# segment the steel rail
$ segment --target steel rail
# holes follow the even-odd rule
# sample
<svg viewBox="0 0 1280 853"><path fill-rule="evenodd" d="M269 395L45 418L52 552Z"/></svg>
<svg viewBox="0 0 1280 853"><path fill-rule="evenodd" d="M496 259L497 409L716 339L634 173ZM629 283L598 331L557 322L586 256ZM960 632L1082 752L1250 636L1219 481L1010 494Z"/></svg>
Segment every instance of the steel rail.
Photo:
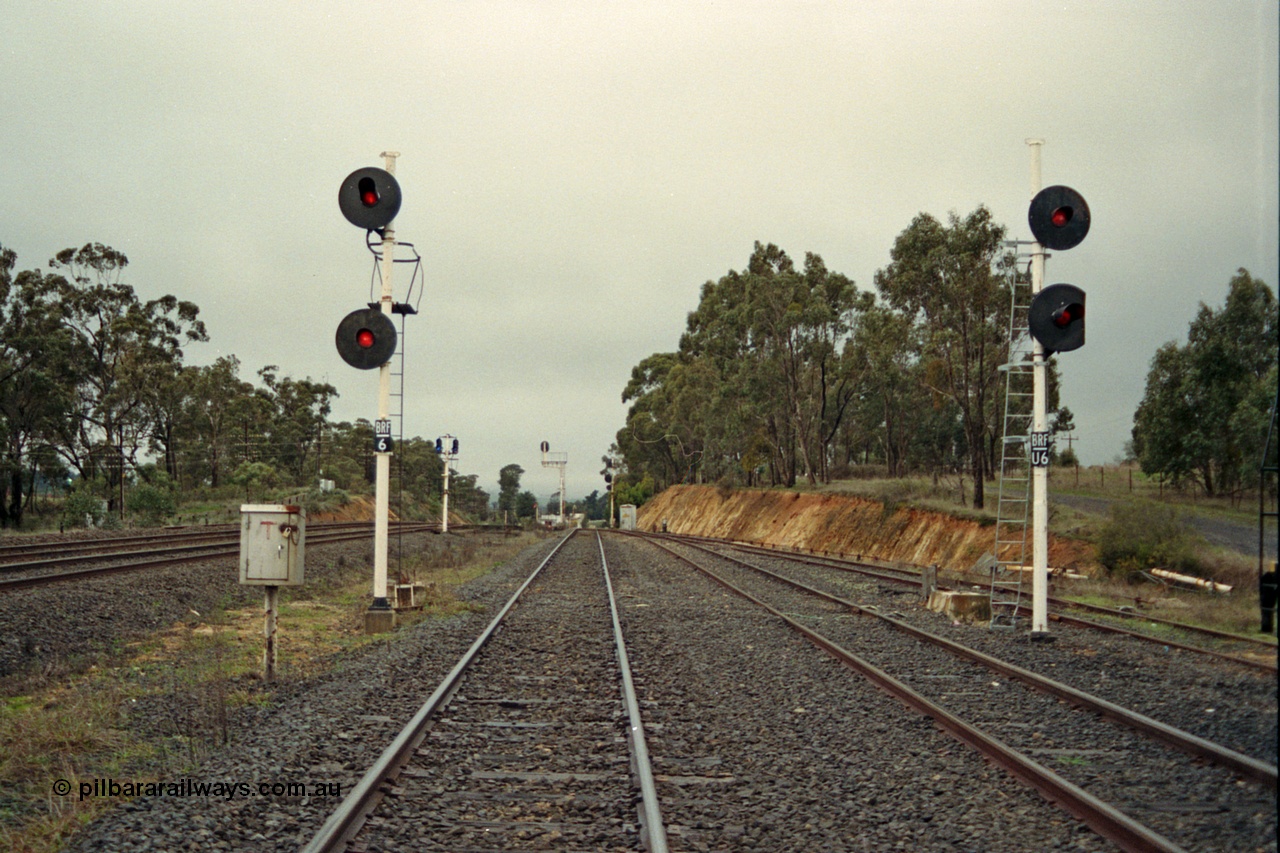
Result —
<svg viewBox="0 0 1280 853"><path fill-rule="evenodd" d="M203 547L225 544L239 541L240 531L238 527L227 530L202 529L166 534L154 534L13 546L7 549L0 545L0 572L16 572L44 565L64 564L116 557L142 555L187 547ZM332 533L373 527L371 523L338 522L307 525L308 533ZM406 531L432 528L435 524L403 521L402 526ZM42 553L61 555L28 559L24 562L3 562L6 558L25 557ZM148 544L160 547L146 548L135 547Z"/></svg>
<svg viewBox="0 0 1280 853"><path fill-rule="evenodd" d="M80 551L96 548L125 547L147 542L161 541L167 538L183 540L198 536L214 537L228 535L237 531L237 526L221 524L202 527L194 530L185 528L173 530L167 533L133 534L111 537L78 538L65 541L34 541L0 544L0 560L26 556L30 553Z"/></svg>
<svg viewBox="0 0 1280 853"><path fill-rule="evenodd" d="M161 528L165 533L134 533L110 537L98 537L67 539L52 543L46 540L21 542L0 542L0 560L10 556L20 556L33 551L39 553L43 551L52 552L87 551L92 548L106 549L150 542L183 542L194 539L226 537L239 534L239 524L211 524L176 528ZM344 530L372 525L372 521L313 521L307 525L307 530ZM432 524L419 521L405 521L400 524Z"/></svg>
<svg viewBox="0 0 1280 853"><path fill-rule="evenodd" d="M1149 614L1075 601L1068 598L1051 596L1047 599L1050 604L1066 608L1074 608L1108 615L1118 618L1151 622L1195 633L1227 640L1257 645L1276 650L1278 645L1271 638L1250 636L1182 622ZM855 566L869 565L839 557L821 555L810 558L791 552L789 558L816 565L833 565L819 560L828 560L843 567L851 562ZM737 543L725 543L737 549L768 553L784 553L788 552ZM905 582L918 585L918 581L856 569L851 569L880 578ZM1213 651L1188 646L1187 649L1214 654L1222 654ZM888 569L909 574L920 574L911 569ZM1099 623L1079 622L1090 627L1098 627ZM961 583L968 582L960 576ZM707 537L696 537L705 541ZM960 575L969 574L962 571ZM1238 658L1227 659L1242 660Z"/></svg>
<svg viewBox="0 0 1280 853"><path fill-rule="evenodd" d="M690 537L665 534L666 538L678 541L693 539L719 544L738 550L783 558L810 565L853 572L869 577L912 586L920 586L921 580L876 571L885 568L832 557L808 556L802 553L702 537ZM1058 613L1050 613L1049 619L1105 632L1116 633L1190 652L1206 655L1268 672L1277 672L1278 665L1276 661L1257 660L1233 654L1170 640L1141 632ZM1246 636L1162 618L1092 605L1051 596L1048 600L1051 605L1097 611L1123 618L1158 623L1185 631L1233 641L1259 645L1275 651L1276 644L1266 639ZM887 569L910 575L919 573L904 569Z"/></svg>
<svg viewBox="0 0 1280 853"><path fill-rule="evenodd" d="M347 842L357 834L382 797L384 782L397 778L427 733L427 725L458 688L462 676L527 589L576 531L570 530L521 585L482 633L477 638L401 732L384 751L303 849L303 853L333 853L345 849Z"/></svg>
<svg viewBox="0 0 1280 853"><path fill-rule="evenodd" d="M1084 709L1092 711L1187 753L1235 771L1252 780L1277 789L1278 767L1246 755L1032 671L963 645L856 603L730 556L718 553L691 543L681 543L686 547L691 547L757 572L807 593L847 608L860 615L872 616L915 638L944 648L952 653Z"/></svg>
<svg viewBox="0 0 1280 853"><path fill-rule="evenodd" d="M640 811L641 843L648 853L667 853L668 847L666 834L657 797L655 781L647 747L639 703L635 693L629 660L615 597L610 577L601 535L597 531L596 536L605 583L608 594L616 651L621 674L621 689L629 720L628 734L637 777L640 785L642 799Z"/></svg>
<svg viewBox="0 0 1280 853"><path fill-rule="evenodd" d="M911 708L931 718L941 728L959 740L973 747L1040 793L1045 799L1070 813L1099 835L1131 853L1186 853L1183 848L1063 778L1048 768L952 714L879 668L860 658L819 633L805 626L662 543L650 540L653 545L665 551L726 588L770 613L842 663L861 674L882 690Z"/></svg>
<svg viewBox="0 0 1280 853"><path fill-rule="evenodd" d="M156 559L45 574L21 578L0 579L0 594L65 582L103 577L111 575L239 555L238 543L234 549L218 545L190 546L175 550L190 550L198 547L203 553L174 557L160 557ZM331 533L307 538L307 544L314 546L371 538L374 530L370 529L357 532ZM128 556L124 554L109 554L106 559ZM165 553L166 548L153 551L140 553ZM404 532L424 532L420 530Z"/></svg>
<svg viewBox="0 0 1280 853"><path fill-rule="evenodd" d="M1119 626L1111 625L1061 613L1050 613L1048 617L1050 621L1060 622L1098 631L1126 636L1172 648L1218 658L1248 667L1274 673L1280 668L1280 662L1267 660L1257 660L1155 636ZM1019 606L1019 611L1026 610L1025 606Z"/></svg>

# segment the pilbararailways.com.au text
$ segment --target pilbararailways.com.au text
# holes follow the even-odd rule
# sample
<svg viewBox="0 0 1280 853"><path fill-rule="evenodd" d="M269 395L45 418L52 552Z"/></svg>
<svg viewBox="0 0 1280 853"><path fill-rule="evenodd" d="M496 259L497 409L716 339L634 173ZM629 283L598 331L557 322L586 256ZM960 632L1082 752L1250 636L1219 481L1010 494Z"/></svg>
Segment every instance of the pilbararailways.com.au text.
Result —
<svg viewBox="0 0 1280 853"><path fill-rule="evenodd" d="M198 797L232 799L254 797L341 797L341 784L336 782L260 782L256 783L219 781L209 782L191 779L164 782L152 781L119 781L109 778L78 782L79 799L106 797ZM59 779L52 784L53 794L68 797L75 789L69 780Z"/></svg>

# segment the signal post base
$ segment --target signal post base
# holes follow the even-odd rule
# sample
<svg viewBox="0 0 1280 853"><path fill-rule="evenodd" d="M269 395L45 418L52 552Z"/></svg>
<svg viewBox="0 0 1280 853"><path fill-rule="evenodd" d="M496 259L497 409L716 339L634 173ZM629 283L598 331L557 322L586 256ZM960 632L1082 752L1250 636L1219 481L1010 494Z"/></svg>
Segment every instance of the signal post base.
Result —
<svg viewBox="0 0 1280 853"><path fill-rule="evenodd" d="M385 599L381 599L380 606L378 601L365 613L365 633L369 635L389 632L395 629L396 622L396 611L390 608Z"/></svg>
<svg viewBox="0 0 1280 853"><path fill-rule="evenodd" d="M1056 636L1046 632L1033 631L1029 633L1029 640L1033 643L1050 643L1056 641Z"/></svg>

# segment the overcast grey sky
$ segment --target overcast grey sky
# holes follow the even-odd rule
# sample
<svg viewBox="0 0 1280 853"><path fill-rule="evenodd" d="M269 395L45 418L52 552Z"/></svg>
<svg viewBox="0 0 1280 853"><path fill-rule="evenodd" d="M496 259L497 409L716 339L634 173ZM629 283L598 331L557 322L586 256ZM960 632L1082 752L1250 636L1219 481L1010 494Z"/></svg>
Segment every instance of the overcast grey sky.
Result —
<svg viewBox="0 0 1280 853"><path fill-rule="evenodd" d="M1015 238L1028 239L1029 137L1043 137L1043 183L1072 185L1088 198L1094 220L1088 240L1048 261L1047 282L1070 281L1089 292L1088 345L1060 357L1064 403L1075 412L1081 461L1095 465L1120 455L1156 347L1184 335L1200 301L1219 306L1238 266L1277 287L1277 1L1199 2L842 2L659 0L644 2L112 2L49 4L0 1L0 244L17 251L20 269L43 266L58 249L101 241L129 255L127 279L145 299L169 292L199 304L212 341L187 349L191 364L236 354L248 381L266 364L336 385L339 420L376 415L376 374L347 368L333 349L337 321L368 299L372 258L335 203L342 177L396 149L404 203L395 230L425 257L425 297L407 332L407 433L461 437L460 468L493 492L502 465L522 464L525 487L547 496L557 482L538 462L540 441L567 453L570 496L601 488L600 459L625 419L620 394L632 366L650 353L674 349L704 282L745 266L755 240L777 243L798 261L810 250L867 290L911 217L988 206Z"/></svg>

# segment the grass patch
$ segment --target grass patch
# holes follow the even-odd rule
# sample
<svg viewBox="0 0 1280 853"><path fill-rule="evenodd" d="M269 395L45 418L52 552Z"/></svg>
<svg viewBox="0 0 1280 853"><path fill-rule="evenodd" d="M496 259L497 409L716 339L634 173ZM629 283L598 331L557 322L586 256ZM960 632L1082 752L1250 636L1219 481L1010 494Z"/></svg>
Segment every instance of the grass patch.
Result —
<svg viewBox="0 0 1280 853"><path fill-rule="evenodd" d="M79 797L80 784L103 778L146 783L193 772L211 752L230 741L234 713L247 705L271 705L273 687L262 680L263 612L258 606L195 614L121 650L76 676L41 684L20 695L0 697L0 849L32 853L55 853L76 831L125 799L121 797ZM281 591L277 641L277 679L294 683L328 671L347 652L375 642L394 642L395 635L374 637L364 634L364 614L371 600L368 567L352 565L316 584ZM455 588L492 570L538 540L530 534L480 543L470 537L433 537L401 567L411 578L427 585L428 597L423 611L402 615L400 632L426 619L456 614L476 606L457 597ZM54 793L60 779L70 785L68 796Z"/></svg>

